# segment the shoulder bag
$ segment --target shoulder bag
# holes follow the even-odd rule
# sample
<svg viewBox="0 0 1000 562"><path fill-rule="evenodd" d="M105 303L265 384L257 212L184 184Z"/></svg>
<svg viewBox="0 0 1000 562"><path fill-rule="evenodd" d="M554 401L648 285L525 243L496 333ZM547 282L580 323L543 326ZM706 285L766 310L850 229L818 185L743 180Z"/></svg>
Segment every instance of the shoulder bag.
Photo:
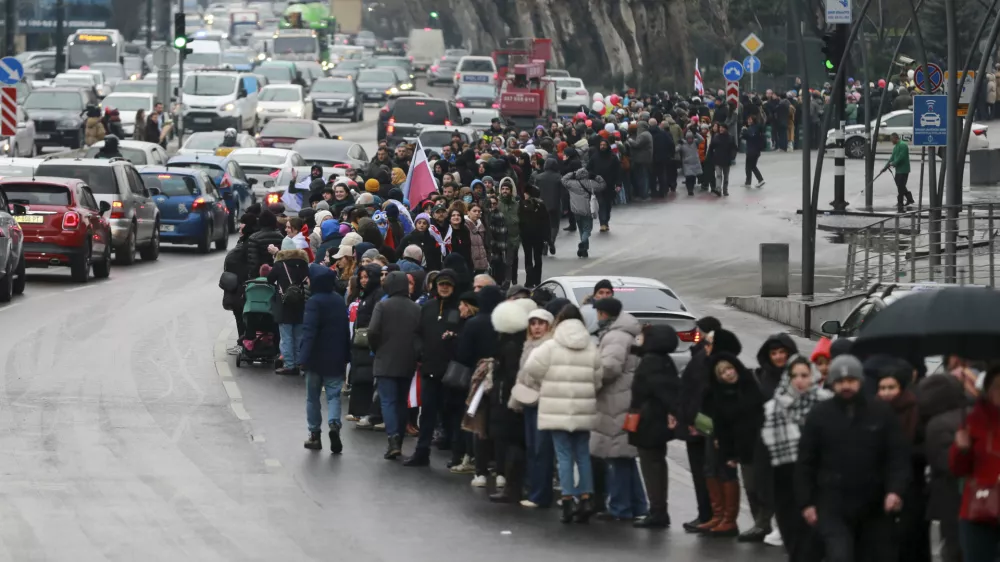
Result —
<svg viewBox="0 0 1000 562"><path fill-rule="evenodd" d="M473 373L472 369L452 359L449 363L445 373L442 379L442 384L447 387L455 389L468 389L471 383Z"/></svg>
<svg viewBox="0 0 1000 562"><path fill-rule="evenodd" d="M1000 482L993 482L985 485L981 484L973 477L968 477L965 484L969 488L967 510L968 520L977 523L996 525L1000 522ZM987 455L997 456L992 447L994 433L990 432L987 437ZM972 454L970 449L966 454Z"/></svg>

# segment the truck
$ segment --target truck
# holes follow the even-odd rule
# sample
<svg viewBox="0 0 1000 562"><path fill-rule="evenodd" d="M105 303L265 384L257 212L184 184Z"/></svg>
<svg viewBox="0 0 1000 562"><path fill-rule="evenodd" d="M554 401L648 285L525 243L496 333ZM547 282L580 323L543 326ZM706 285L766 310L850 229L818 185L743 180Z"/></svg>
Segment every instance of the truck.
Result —
<svg viewBox="0 0 1000 562"><path fill-rule="evenodd" d="M500 114L508 122L513 122L517 127L529 129L540 124L546 124L557 115L558 105L555 82L547 73L546 67L551 57L551 41L546 39L528 39L526 46L492 53L498 69L498 73L502 78L499 103Z"/></svg>
<svg viewBox="0 0 1000 562"><path fill-rule="evenodd" d="M362 0L330 0L330 12L336 21L336 32L345 34L356 35L362 28L362 13L363 11Z"/></svg>
<svg viewBox="0 0 1000 562"><path fill-rule="evenodd" d="M412 29L406 43L408 56L415 71L425 71L445 55L445 43L442 29L422 28L423 29Z"/></svg>
<svg viewBox="0 0 1000 562"><path fill-rule="evenodd" d="M231 42L246 45L246 40L254 31L258 31L260 27L259 23L260 19L260 15L258 11L254 10L235 10L230 13L230 19L229 38Z"/></svg>
<svg viewBox="0 0 1000 562"><path fill-rule="evenodd" d="M335 23L330 12L329 6L323 2L290 3L282 15L278 32L275 37L275 43L273 47L276 54L282 53L301 56L286 56L280 57L286 60L293 60L297 58L307 60L302 55L307 54L303 49L307 49L312 53L312 47L304 37L297 37L293 40L278 41L283 34L291 38L294 31L303 30L311 31L311 35L315 40L318 51L317 55L308 60L317 60L321 62L327 62L329 58L329 42L335 30L331 28Z"/></svg>

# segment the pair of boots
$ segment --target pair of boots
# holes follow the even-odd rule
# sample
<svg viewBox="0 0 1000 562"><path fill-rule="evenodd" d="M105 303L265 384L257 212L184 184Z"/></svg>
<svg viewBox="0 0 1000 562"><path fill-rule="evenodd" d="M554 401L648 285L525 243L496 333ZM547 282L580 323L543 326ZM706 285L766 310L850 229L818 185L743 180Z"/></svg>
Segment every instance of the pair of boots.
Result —
<svg viewBox="0 0 1000 562"><path fill-rule="evenodd" d="M574 521L581 523L587 523L590 517L594 512L593 506L591 498L581 498L577 504L572 497L563 497L561 507L562 511L560 519L561 523L570 523Z"/></svg>
<svg viewBox="0 0 1000 562"><path fill-rule="evenodd" d="M897 194L897 202L898 212L901 213L905 212L904 205L911 205L915 202L911 192L907 189L904 194Z"/></svg>
<svg viewBox="0 0 1000 562"><path fill-rule="evenodd" d="M402 445L403 439L401 435L392 435L388 437L388 446L383 459L389 460L393 460L402 455Z"/></svg>
<svg viewBox="0 0 1000 562"><path fill-rule="evenodd" d="M713 514L710 520L695 527L697 532L706 536L719 537L732 537L740 534L736 521L739 512L740 502L740 495L739 480L722 482L716 478L707 478L706 483L709 494Z"/></svg>

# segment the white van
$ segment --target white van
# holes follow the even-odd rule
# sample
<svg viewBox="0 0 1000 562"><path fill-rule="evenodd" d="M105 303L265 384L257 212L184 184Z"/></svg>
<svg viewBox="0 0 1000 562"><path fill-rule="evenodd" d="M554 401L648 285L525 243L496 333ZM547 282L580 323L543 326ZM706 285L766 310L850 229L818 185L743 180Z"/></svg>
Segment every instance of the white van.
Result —
<svg viewBox="0 0 1000 562"><path fill-rule="evenodd" d="M221 66L222 60L222 48L220 42L208 39L196 39L189 43L192 53L187 55L185 59L185 67L203 67L216 68Z"/></svg>
<svg viewBox="0 0 1000 562"><path fill-rule="evenodd" d="M445 44L442 30L426 28L427 29L411 29L409 37L407 54L415 71L424 71L445 55Z"/></svg>
<svg viewBox="0 0 1000 562"><path fill-rule="evenodd" d="M251 73L226 71L202 71L186 75L183 87L184 117L183 122L185 131L217 131L232 127L253 134L257 128L257 106L260 87L257 77Z"/></svg>
<svg viewBox="0 0 1000 562"><path fill-rule="evenodd" d="M486 56L463 56L459 61L457 65L454 80L454 86L456 90L460 84L464 83L485 84L495 85L498 81L497 68L492 57Z"/></svg>

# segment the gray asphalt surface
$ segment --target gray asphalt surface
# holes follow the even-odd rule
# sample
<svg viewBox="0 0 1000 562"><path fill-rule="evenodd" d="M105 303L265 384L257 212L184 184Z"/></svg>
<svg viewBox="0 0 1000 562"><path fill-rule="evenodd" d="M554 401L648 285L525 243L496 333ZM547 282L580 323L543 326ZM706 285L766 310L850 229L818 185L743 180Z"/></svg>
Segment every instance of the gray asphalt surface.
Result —
<svg viewBox="0 0 1000 562"><path fill-rule="evenodd" d="M317 560L335 557L371 561L393 560L434 561L536 559L556 561L601 560L747 561L783 559L780 549L689 537L678 525L694 516L695 506L682 448L671 448L671 513L676 527L665 533L642 532L622 524L559 525L555 511L488 504L485 491L469 487L470 477L448 474L443 455L434 455L431 469L407 469L381 459L385 435L346 428L343 456L305 451L304 381L278 377L265 368L238 368L223 350L234 340L232 314L222 310L218 279L224 254L198 255L194 249L167 247L158 262L113 268L110 280L75 286L66 271L29 270L27 294L0 308L0 351L4 356L0 401L0 560ZM767 335L783 327L722 306L720 297L757 291L757 244L766 241L788 242L797 257L796 155L765 155L762 168L769 182L762 190L732 187L733 195L721 201L705 195L614 210L610 234L594 234L589 261L576 259L570 233L560 235L559 255L545 258L544 276L605 273L653 276L673 286L699 314L714 314L741 337L748 362ZM374 148L374 115L370 107L363 124L334 123L331 130ZM818 260L822 274L836 276L843 261L843 247L823 241Z"/></svg>

